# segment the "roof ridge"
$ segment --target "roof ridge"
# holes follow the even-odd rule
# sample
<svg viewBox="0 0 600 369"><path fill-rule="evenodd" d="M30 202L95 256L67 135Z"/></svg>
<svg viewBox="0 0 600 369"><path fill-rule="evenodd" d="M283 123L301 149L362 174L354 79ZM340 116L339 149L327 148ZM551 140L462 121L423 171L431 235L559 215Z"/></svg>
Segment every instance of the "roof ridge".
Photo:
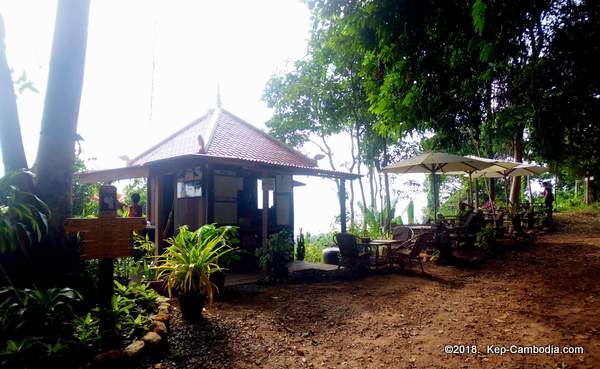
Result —
<svg viewBox="0 0 600 369"><path fill-rule="evenodd" d="M127 162L127 166L131 166L131 164L143 157L167 142L184 131L190 128L194 125L200 122L204 119L210 114L213 109L209 109L205 114L194 120L178 130L160 141L148 149L144 151L132 159Z"/></svg>
<svg viewBox="0 0 600 369"><path fill-rule="evenodd" d="M295 155L299 155L314 165L312 166L318 168L318 164L316 160L312 159L300 152L290 147L286 144L282 142L255 126L245 120L225 109L221 108L221 112L226 113L235 118L246 126L257 132L264 137L280 146L287 151ZM216 123L218 124L218 120Z"/></svg>
<svg viewBox="0 0 600 369"><path fill-rule="evenodd" d="M210 118L207 124L207 129L205 141L205 151L208 152L208 150L213 139L216 131L216 127L218 123L219 118L223 109L220 107L216 107L216 108L212 110Z"/></svg>

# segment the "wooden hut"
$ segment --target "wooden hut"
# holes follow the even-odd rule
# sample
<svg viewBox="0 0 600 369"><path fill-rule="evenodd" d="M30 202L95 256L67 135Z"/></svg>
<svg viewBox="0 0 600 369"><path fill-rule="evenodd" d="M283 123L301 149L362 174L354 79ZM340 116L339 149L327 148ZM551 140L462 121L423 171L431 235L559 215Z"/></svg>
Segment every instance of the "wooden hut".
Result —
<svg viewBox="0 0 600 369"><path fill-rule="evenodd" d="M111 182L122 179L146 177L148 181L148 199L147 210L148 218L155 231L157 246L162 239L172 235L179 226L187 225L193 230L204 224L235 225L239 227L241 247L251 252L265 242L269 235L285 229L293 235L294 225L294 186L301 184L293 179L294 174L336 178L340 183L341 228L344 232L346 224L344 182L359 177L354 174L320 169L316 161L285 145L259 129L224 109L215 108L128 162L126 167L88 172L79 174L82 183ZM318 204L305 204L314 207L317 212ZM259 190L262 198L259 202Z"/></svg>

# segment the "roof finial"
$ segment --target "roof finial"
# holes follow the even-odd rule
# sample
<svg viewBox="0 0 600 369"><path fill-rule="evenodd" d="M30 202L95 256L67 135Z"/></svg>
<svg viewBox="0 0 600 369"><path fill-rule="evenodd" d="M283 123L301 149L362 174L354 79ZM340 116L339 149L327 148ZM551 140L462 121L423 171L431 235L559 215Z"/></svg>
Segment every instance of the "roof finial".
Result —
<svg viewBox="0 0 600 369"><path fill-rule="evenodd" d="M221 95L220 88L220 84L221 83L217 82L217 89L216 106L217 108L221 108L222 106Z"/></svg>

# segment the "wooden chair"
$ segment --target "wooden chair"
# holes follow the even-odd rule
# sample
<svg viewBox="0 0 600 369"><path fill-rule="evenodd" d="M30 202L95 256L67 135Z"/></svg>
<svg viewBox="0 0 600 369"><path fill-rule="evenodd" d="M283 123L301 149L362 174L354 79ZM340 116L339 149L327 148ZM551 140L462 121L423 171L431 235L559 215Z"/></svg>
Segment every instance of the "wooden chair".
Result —
<svg viewBox="0 0 600 369"><path fill-rule="evenodd" d="M415 236L396 247L392 248L392 261L394 265L398 264L403 270L407 264L410 270L414 261L418 262L423 273L425 273L422 261L420 255L425 248L433 242L434 238L435 232L427 232L419 235Z"/></svg>

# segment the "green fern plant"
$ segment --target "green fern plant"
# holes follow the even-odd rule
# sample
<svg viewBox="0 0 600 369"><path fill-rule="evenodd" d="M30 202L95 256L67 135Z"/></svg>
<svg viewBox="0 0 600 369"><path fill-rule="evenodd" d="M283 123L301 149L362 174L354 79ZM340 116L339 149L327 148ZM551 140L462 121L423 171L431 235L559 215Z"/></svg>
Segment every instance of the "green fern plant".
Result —
<svg viewBox="0 0 600 369"><path fill-rule="evenodd" d="M195 292L206 295L209 305L212 301L215 287L210 280L210 274L224 270L217 262L235 249L231 245L231 228L215 227L201 228L196 231L190 231L187 226L183 226L178 229L177 235L167 240L169 246L164 253L156 257L158 264L154 267L158 272L157 278L165 281L170 297L174 289L181 293Z"/></svg>

